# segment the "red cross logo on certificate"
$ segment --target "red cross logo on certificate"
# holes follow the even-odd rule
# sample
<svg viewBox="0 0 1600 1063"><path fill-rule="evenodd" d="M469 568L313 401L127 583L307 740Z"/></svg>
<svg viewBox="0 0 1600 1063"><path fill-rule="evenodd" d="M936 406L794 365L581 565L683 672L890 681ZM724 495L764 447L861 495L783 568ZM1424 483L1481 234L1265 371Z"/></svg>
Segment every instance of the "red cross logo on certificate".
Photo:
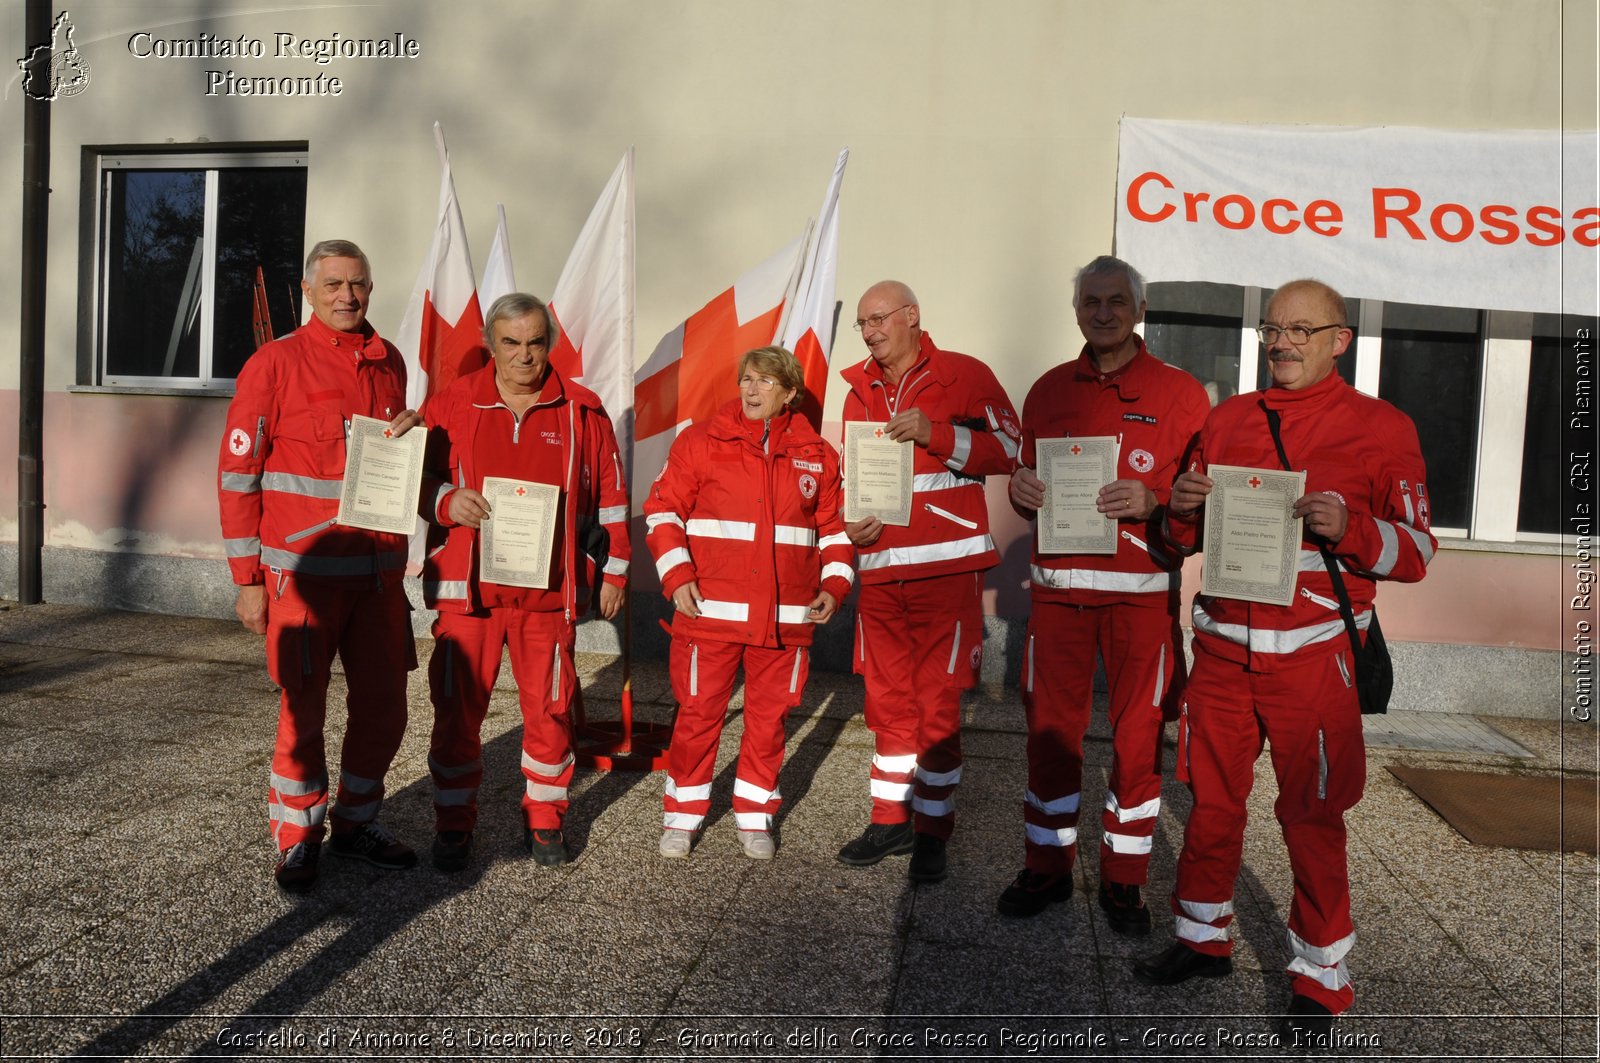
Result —
<svg viewBox="0 0 1600 1063"><path fill-rule="evenodd" d="M1247 482L1252 489L1256 489L1260 487L1262 483L1261 478L1252 475Z"/></svg>
<svg viewBox="0 0 1600 1063"><path fill-rule="evenodd" d="M882 427L874 429L874 437L881 438L885 433Z"/></svg>
<svg viewBox="0 0 1600 1063"><path fill-rule="evenodd" d="M1070 448L1070 453L1074 456L1080 456L1083 452L1082 447L1074 443Z"/></svg>
<svg viewBox="0 0 1600 1063"><path fill-rule="evenodd" d="M525 496L527 492L525 487L520 486L515 489L515 494L520 497Z"/></svg>

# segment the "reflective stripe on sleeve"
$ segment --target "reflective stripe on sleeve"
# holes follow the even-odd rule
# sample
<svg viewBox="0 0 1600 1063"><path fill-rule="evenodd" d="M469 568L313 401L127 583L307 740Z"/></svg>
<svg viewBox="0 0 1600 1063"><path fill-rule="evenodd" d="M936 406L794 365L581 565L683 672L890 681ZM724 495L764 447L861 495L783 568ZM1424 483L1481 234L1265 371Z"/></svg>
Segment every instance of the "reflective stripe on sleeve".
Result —
<svg viewBox="0 0 1600 1063"><path fill-rule="evenodd" d="M963 426L955 426L954 431L954 438L950 457L944 463L953 470L960 471L964 468L970 456L972 437L971 429Z"/></svg>
<svg viewBox="0 0 1600 1063"><path fill-rule="evenodd" d="M220 487L224 490L240 493L255 493L260 491L262 486L260 474L252 474L225 472L220 475Z"/></svg>
<svg viewBox="0 0 1600 1063"><path fill-rule="evenodd" d="M231 558L249 557L258 555L261 551L261 543L259 537L241 537L224 539L225 555Z"/></svg>
<svg viewBox="0 0 1600 1063"><path fill-rule="evenodd" d="M628 508L625 504L620 506L602 507L599 511L599 519L601 523L606 524L620 523L627 520Z"/></svg>
<svg viewBox="0 0 1600 1063"><path fill-rule="evenodd" d="M680 547L668 551L656 560L656 566L659 578L663 579L671 570L681 564L688 564L692 561L688 550Z"/></svg>

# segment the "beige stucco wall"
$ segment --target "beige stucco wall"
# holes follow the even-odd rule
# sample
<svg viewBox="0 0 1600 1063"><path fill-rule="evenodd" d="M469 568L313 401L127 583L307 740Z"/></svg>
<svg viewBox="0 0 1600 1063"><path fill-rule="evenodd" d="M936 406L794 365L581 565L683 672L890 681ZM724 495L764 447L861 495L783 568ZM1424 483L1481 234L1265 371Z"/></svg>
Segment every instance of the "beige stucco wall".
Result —
<svg viewBox="0 0 1600 1063"><path fill-rule="evenodd" d="M273 14L243 14L245 3L95 0L69 6L93 81L83 94L54 104L48 332L47 529L52 546L216 552L209 488L176 484L211 465L218 400L66 394L76 380L82 145L301 140L310 142L308 240L339 234L361 241L375 262L374 324L393 334L430 235L438 186L430 123L444 122L473 249L481 269L498 201L507 205L521 286L548 293L592 201L626 147L637 147L638 293L636 358L641 362L662 333L794 236L817 207L837 150L852 149L842 200L839 291L849 321L858 292L885 275L912 282L939 343L987 357L1018 404L1035 377L1079 345L1065 290L1073 268L1111 246L1119 117L1123 115L1240 122L1488 128L1595 128L1595 5L1555 0L1357 0L1337 6L1265 0L1090 2L1086 0L790 0L503 0L495 2L276 5ZM164 38L272 35L382 37L400 30L421 42L418 61L135 59L127 42L139 30ZM274 76L331 73L345 82L339 98L221 98L204 96L207 68ZM15 540L16 435L0 431L0 540ZM15 410L19 323L0 315L0 410ZM0 212L0 291L18 291L20 223L15 205ZM1433 580L1399 594L1401 616L1426 616L1437 583L1438 605L1462 610L1457 582ZM0 111L0 142L21 147L21 91L12 75ZM0 3L0 40L22 41L22 0ZM1555 561L1487 555L1489 571L1544 570ZM20 189L21 150L0 152L0 188ZM865 356L855 333L842 329L834 356L837 367ZM156 513L135 545L113 514ZM826 416L837 420L843 389L832 387ZM138 450L115 450L124 431Z"/></svg>

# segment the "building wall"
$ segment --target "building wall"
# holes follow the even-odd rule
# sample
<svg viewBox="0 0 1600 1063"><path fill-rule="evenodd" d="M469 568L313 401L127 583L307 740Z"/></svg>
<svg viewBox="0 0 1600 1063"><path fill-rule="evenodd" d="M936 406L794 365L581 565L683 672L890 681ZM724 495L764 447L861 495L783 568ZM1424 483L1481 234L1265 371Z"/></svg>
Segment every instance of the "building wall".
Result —
<svg viewBox="0 0 1600 1063"><path fill-rule="evenodd" d="M309 146L306 240L345 235L369 250L378 280L370 320L393 335L430 236L438 189L430 123L443 122L471 240L482 266L498 201L507 205L521 286L548 294L591 202L625 148L637 148L638 360L689 312L793 237L816 207L836 151L852 148L843 194L839 287L846 322L862 289L886 275L912 283L939 344L985 356L1018 404L1036 376L1080 346L1066 290L1074 267L1111 247L1118 129L1121 115L1240 122L1528 129L1594 129L1595 7L1567 0L1361 0L1336 7L1252 0L1118 4L1080 0L809 0L805 4L739 0L499 0L446 6L409 0L364 8L285 3L269 14L242 14L251 5L98 0L69 7L92 81L82 94L53 103L46 418L47 545L53 550L216 561L182 571L222 580L213 488L222 399L84 391L81 368L85 231L84 147L305 140ZM1465 543L1443 550L1423 585L1383 589L1385 625L1394 640L1554 651L1559 645L1560 556ZM141 30L160 40L275 36L414 37L418 60L170 59L133 57L128 40ZM339 76L342 95L295 99L206 96L207 69L250 75ZM991 605L1002 618L1025 613L1026 528L990 490L1005 562L991 580ZM15 316L0 318L0 423L15 424L19 337ZM0 543L16 543L16 439L0 437ZM865 356L854 332L841 328L833 360L840 367ZM23 4L0 8L0 36L23 41ZM0 139L22 143L21 106L0 108ZM15 254L0 261L0 290L18 291L21 265ZM0 246L20 246L20 217L0 211ZM0 156L0 180L20 187L21 152ZM826 417L837 421L844 391L834 377ZM0 592L15 593L15 568L6 570ZM213 609L226 587L196 595ZM64 584L92 594L94 579ZM15 75L6 99L21 101Z"/></svg>

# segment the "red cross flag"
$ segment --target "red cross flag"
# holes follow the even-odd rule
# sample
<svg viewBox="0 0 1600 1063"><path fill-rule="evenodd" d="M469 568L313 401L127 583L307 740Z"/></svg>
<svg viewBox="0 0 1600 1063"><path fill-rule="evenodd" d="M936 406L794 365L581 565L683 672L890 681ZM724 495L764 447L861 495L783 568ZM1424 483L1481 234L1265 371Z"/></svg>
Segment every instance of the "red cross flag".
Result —
<svg viewBox="0 0 1600 1063"><path fill-rule="evenodd" d="M448 153L440 123L433 124L441 171L439 210L433 237L419 272L395 343L406 359L408 374L407 405L418 409L426 397L447 387L453 380L488 363L482 340L482 316L475 287L475 277L460 207L456 199Z"/></svg>

